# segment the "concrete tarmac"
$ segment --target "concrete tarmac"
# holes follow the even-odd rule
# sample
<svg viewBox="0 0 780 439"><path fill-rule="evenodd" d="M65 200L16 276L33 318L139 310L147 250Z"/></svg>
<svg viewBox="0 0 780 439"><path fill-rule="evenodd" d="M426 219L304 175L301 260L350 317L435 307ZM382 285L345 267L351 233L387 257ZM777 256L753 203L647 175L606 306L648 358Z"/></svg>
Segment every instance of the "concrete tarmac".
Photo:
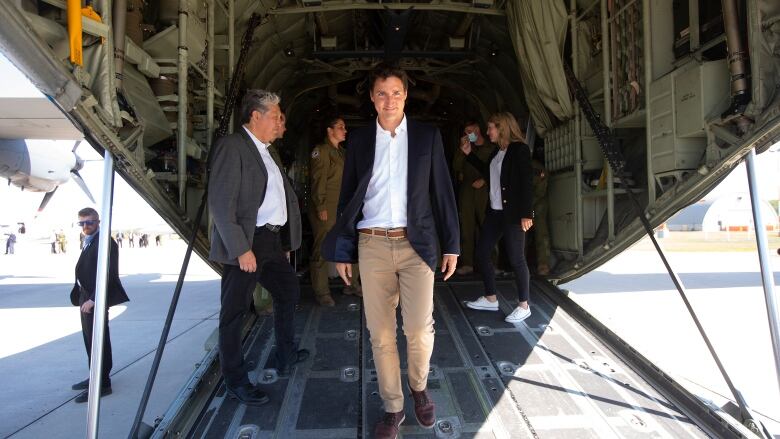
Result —
<svg viewBox="0 0 780 439"><path fill-rule="evenodd" d="M70 305L69 293L74 281L74 269L79 253L78 246L71 246L67 254L51 254L49 245L21 240L17 247L17 255L0 255L0 331L3 335L0 349L0 437L27 438L73 438L86 436L87 404L76 404L73 400L79 391L70 390L71 385L88 377L88 364L81 332L78 308ZM113 351L112 394L101 399L99 436L109 438L126 437L134 419L168 309L186 247L180 240L169 240L161 247L120 249L120 276L131 301L111 308L109 317ZM163 414L205 354L204 342L217 326L219 305L219 279L216 273L195 255L190 265L159 371L144 420L148 425Z"/></svg>
<svg viewBox="0 0 780 439"><path fill-rule="evenodd" d="M76 245L69 254L50 255L48 244L20 240L15 256L0 255L0 389L0 438L66 438L85 437L87 405L72 401L78 393L69 387L88 376L87 363L80 328L78 309L69 304L68 294L73 282L73 270L79 253ZM590 274L561 286L571 292L571 297L656 364L700 396L721 405L730 395L656 253L641 242ZM780 433L780 393L775 372L757 258L754 252L669 252L668 257L688 289L692 303L733 380L753 409L764 416L774 434ZM132 423L148 373L185 250L183 242L171 239L162 247L120 249L120 275L132 302L111 309L111 332L114 351L113 394L102 398L99 437L125 437ZM150 424L166 410L205 353L204 342L216 327L219 307L219 277L196 256L191 263L165 353L144 421ZM772 255L775 284L780 284L780 256Z"/></svg>
<svg viewBox="0 0 780 439"><path fill-rule="evenodd" d="M696 394L720 405L733 397L658 255L646 239L594 271L560 287L569 291L572 298L641 353ZM766 417L773 433L780 435L780 391L769 332L769 327L757 253L742 251L709 251L705 252L671 251L665 255L687 289L689 300L731 379L753 410ZM780 291L780 257L773 251L770 256L776 296Z"/></svg>

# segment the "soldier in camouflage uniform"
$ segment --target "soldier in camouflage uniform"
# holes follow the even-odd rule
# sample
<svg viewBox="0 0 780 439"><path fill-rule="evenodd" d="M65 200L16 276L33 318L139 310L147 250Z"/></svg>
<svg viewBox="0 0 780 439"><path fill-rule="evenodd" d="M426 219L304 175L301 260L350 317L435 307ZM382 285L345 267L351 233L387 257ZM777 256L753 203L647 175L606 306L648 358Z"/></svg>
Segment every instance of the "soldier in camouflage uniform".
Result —
<svg viewBox="0 0 780 439"><path fill-rule="evenodd" d="M484 178L472 165L466 162L464 153L457 149L454 155L452 167L460 186L459 197L459 212L461 224L461 251L460 268L455 272L461 275L473 273L475 244L477 240L477 234L484 220L489 196L489 189ZM464 137L460 140L464 141L467 137L472 146L472 151L482 162L488 162L491 154L496 146L483 137L478 122L468 122L464 127Z"/></svg>
<svg viewBox="0 0 780 439"><path fill-rule="evenodd" d="M328 287L328 271L327 262L322 257L320 251L321 245L327 233L335 224L344 165L345 151L339 144L345 140L347 130L343 119L337 117L327 121L326 138L324 142L316 146L312 151L310 161L311 197L309 212L309 217L314 236L314 240L310 262L310 270L312 286L318 303L323 306L334 306L335 303ZM357 264L352 269L353 277L352 286L344 289L345 294L363 295L359 283L359 274Z"/></svg>
<svg viewBox="0 0 780 439"><path fill-rule="evenodd" d="M534 220L534 239L536 251L537 269L537 274L544 276L549 274L550 269L549 265L550 261L550 244L548 222L548 198L547 194L548 180L548 176L547 171L539 160L532 159L534 202L533 200Z"/></svg>

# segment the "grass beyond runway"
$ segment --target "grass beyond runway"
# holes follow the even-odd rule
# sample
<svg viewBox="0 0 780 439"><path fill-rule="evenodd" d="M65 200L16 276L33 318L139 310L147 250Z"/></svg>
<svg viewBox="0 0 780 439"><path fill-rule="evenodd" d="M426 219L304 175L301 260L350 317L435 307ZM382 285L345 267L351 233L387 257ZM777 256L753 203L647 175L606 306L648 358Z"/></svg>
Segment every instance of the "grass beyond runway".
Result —
<svg viewBox="0 0 780 439"><path fill-rule="evenodd" d="M672 232L666 231L664 237L658 239L663 249L672 252L757 252L756 238L754 232L703 232L699 231L683 232ZM769 254L776 254L780 244L780 237L777 231L767 233ZM650 239L644 238L631 249L639 251L655 251Z"/></svg>

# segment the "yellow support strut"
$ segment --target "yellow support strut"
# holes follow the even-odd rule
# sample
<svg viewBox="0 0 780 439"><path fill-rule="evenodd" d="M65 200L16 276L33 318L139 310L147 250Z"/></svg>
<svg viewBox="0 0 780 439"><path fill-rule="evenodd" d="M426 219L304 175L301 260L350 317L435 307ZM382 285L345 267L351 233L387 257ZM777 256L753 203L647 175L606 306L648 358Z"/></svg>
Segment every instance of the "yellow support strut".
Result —
<svg viewBox="0 0 780 439"><path fill-rule="evenodd" d="M67 0L67 21L69 37L70 51L70 61L74 64L81 66L83 65L82 40L82 9L81 0Z"/></svg>
<svg viewBox="0 0 780 439"><path fill-rule="evenodd" d="M81 0L67 0L67 20L69 37L70 51L70 61L74 64L81 66L83 65L82 40L82 16L99 22L102 22L100 15L90 6L83 8L81 6Z"/></svg>

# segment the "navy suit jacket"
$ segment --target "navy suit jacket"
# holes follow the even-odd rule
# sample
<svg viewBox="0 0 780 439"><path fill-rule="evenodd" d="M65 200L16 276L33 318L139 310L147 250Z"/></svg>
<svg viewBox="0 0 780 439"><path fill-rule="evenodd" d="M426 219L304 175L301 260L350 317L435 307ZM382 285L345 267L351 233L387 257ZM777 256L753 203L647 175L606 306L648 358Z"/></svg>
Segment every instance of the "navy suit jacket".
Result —
<svg viewBox="0 0 780 439"><path fill-rule="evenodd" d="M434 271L438 260L437 237L442 254L460 254L459 219L450 175L444 153L441 135L436 127L407 118L408 144L407 218L407 236L411 246ZM336 222L324 240L321 252L324 259L336 262L357 263L357 224L362 218L362 210L367 189L372 175L375 154L376 122L368 126L352 130L347 140L347 148Z"/></svg>
<svg viewBox="0 0 780 439"><path fill-rule="evenodd" d="M99 241L99 231L96 233L89 246L81 252L75 270L75 276L76 280L70 294L70 298L72 305L77 306L81 305L79 284L89 295L88 299L95 301L97 265ZM108 307L129 301L129 299L121 283L118 273L118 247L115 241L109 237L109 266L107 290L107 305Z"/></svg>

